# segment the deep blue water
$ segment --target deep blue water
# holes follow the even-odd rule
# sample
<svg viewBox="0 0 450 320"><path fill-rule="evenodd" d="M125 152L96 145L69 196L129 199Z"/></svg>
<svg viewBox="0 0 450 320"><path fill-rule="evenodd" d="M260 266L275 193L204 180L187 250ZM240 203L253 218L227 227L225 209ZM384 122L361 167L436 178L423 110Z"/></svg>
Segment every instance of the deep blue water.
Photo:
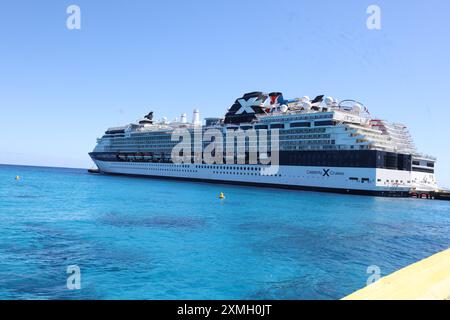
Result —
<svg viewBox="0 0 450 320"><path fill-rule="evenodd" d="M282 190L86 174L85 170L0 166L0 299L338 299L364 286L368 277L367 266L378 265L384 275L437 252L450 247L450 202L409 199L394 199ZM66 267L77 264L81 269L81 290L69 291L66 286ZM216 197L223 191L227 198L222 201ZM15 181L16 174L22 177L20 181Z"/></svg>

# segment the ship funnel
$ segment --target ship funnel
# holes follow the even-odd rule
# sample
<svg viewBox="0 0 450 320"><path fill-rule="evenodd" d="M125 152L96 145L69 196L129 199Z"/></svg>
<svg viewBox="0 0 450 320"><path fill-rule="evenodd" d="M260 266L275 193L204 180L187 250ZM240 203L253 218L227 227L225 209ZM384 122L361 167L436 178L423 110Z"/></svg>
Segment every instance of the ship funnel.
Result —
<svg viewBox="0 0 450 320"><path fill-rule="evenodd" d="M181 122L182 124L186 124L187 122L187 117L186 113L182 113L184 114L181 114Z"/></svg>
<svg viewBox="0 0 450 320"><path fill-rule="evenodd" d="M199 125L201 124L200 119L200 113L198 109L194 109L193 114L193 119L192 123L195 125Z"/></svg>

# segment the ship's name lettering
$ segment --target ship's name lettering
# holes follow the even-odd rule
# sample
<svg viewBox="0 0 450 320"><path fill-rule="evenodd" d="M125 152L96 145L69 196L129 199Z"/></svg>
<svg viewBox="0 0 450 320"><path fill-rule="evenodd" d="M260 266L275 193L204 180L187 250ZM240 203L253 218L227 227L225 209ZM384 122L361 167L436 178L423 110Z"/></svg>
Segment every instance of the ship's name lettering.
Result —
<svg viewBox="0 0 450 320"><path fill-rule="evenodd" d="M324 171L314 170L308 170L307 169L306 174L311 175L324 175ZM328 176L329 175L338 176L342 176L346 174L344 172L332 171L326 171L326 175Z"/></svg>

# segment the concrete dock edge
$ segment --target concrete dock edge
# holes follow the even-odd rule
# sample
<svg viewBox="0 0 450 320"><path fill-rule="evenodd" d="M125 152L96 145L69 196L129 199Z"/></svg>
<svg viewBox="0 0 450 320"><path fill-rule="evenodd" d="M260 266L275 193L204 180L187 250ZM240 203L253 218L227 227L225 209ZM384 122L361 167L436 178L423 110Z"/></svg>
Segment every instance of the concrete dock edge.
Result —
<svg viewBox="0 0 450 320"><path fill-rule="evenodd" d="M450 300L450 249L443 251L404 268L387 276L372 284L345 297L341 300Z"/></svg>

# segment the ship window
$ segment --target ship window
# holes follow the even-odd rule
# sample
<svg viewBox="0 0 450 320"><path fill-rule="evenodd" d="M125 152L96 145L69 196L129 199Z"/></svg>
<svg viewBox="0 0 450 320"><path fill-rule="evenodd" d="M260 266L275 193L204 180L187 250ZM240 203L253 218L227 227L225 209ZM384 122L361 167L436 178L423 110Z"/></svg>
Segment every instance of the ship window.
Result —
<svg viewBox="0 0 450 320"><path fill-rule="evenodd" d="M429 173L433 174L434 172L434 170L433 169L417 168L414 167L412 170L418 172Z"/></svg>
<svg viewBox="0 0 450 320"><path fill-rule="evenodd" d="M311 125L311 123L309 122L297 122L295 123L291 123L290 126L291 128L304 127L310 127Z"/></svg>
<svg viewBox="0 0 450 320"><path fill-rule="evenodd" d="M270 127L272 129L284 129L284 124L271 124Z"/></svg>
<svg viewBox="0 0 450 320"><path fill-rule="evenodd" d="M255 125L255 129L266 129L267 130L268 129L268 125Z"/></svg>
<svg viewBox="0 0 450 320"><path fill-rule="evenodd" d="M315 121L314 125L317 126L332 126L334 125L334 121Z"/></svg>
<svg viewBox="0 0 450 320"><path fill-rule="evenodd" d="M349 180L354 181L359 181L359 179L354 177L350 177Z"/></svg>

